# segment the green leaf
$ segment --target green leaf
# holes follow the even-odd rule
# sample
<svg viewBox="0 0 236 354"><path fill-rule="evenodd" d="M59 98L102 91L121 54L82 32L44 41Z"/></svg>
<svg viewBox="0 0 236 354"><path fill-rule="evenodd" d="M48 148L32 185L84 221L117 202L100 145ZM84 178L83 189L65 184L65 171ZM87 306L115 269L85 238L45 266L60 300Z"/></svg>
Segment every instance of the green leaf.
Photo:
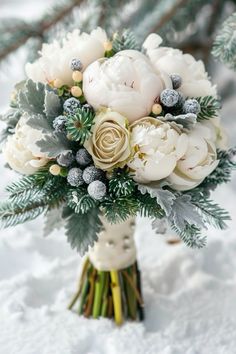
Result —
<svg viewBox="0 0 236 354"><path fill-rule="evenodd" d="M208 119L216 117L218 114L218 112L221 107L220 103L218 99L212 96L201 96L203 97L198 97L195 99L199 102L201 110L200 111L197 116L197 120L199 121Z"/></svg>
<svg viewBox="0 0 236 354"><path fill-rule="evenodd" d="M34 82L30 79L28 79L25 84L23 89L19 92L18 98L18 102L20 110L24 112L37 114L43 114L44 112L45 87L45 85L41 83L36 83Z"/></svg>
<svg viewBox="0 0 236 354"><path fill-rule="evenodd" d="M32 114L28 120L27 119L27 124L31 127L35 129L40 130L44 133L48 133L49 135L50 131L52 135L54 132L49 120L44 116L46 115L38 114Z"/></svg>
<svg viewBox="0 0 236 354"><path fill-rule="evenodd" d="M94 242L97 241L99 232L102 228L102 224L99 216L99 212L97 208L95 208L84 214L74 214L70 216L67 220L66 227L65 225L67 239L73 249L77 249L82 256L87 252L89 247L93 246Z"/></svg>

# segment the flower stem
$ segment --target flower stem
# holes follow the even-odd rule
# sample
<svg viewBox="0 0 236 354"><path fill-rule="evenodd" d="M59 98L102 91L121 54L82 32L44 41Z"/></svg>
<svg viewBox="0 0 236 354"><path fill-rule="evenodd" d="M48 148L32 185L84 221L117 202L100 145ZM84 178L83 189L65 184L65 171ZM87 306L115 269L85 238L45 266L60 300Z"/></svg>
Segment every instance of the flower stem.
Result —
<svg viewBox="0 0 236 354"><path fill-rule="evenodd" d="M93 308L93 316L94 318L98 318L99 317L101 313L102 303L102 295L104 290L105 280L105 272L103 271L98 271L97 273L97 277L95 285L95 294Z"/></svg>
<svg viewBox="0 0 236 354"><path fill-rule="evenodd" d="M121 325L123 323L122 308L121 295L121 291L119 283L119 279L118 272L113 270L113 271L110 272L111 278L112 284L111 282L112 294L114 309L114 315L115 321L117 325Z"/></svg>

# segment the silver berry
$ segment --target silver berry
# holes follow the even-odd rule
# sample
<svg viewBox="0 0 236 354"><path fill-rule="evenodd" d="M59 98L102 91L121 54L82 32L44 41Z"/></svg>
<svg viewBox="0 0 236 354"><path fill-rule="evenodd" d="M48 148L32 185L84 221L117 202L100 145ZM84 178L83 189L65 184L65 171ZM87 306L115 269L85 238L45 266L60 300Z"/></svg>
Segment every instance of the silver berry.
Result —
<svg viewBox="0 0 236 354"><path fill-rule="evenodd" d="M83 167L87 166L92 163L92 158L91 156L85 148L82 148L77 151L76 155L75 159L76 158L77 163Z"/></svg>
<svg viewBox="0 0 236 354"><path fill-rule="evenodd" d="M57 162L60 166L67 167L68 167L74 162L75 158L72 152L70 151L64 151L66 152L62 152L57 158Z"/></svg>
<svg viewBox="0 0 236 354"><path fill-rule="evenodd" d="M82 62L81 63L80 59L75 58L71 60L71 62L70 66L71 70L76 71L81 71L83 67Z"/></svg>
<svg viewBox="0 0 236 354"><path fill-rule="evenodd" d="M176 74L171 74L170 76L172 83L173 89L177 89L181 86L182 82L182 79L180 75Z"/></svg>
<svg viewBox="0 0 236 354"><path fill-rule="evenodd" d="M73 114L75 113L77 109L81 107L81 104L79 100L73 97L72 97L68 99L64 102L63 107L64 111L68 114Z"/></svg>
<svg viewBox="0 0 236 354"><path fill-rule="evenodd" d="M103 199L106 194L106 185L102 182L98 180L96 180L89 184L87 191L88 190L89 195L96 200L100 200Z"/></svg>
<svg viewBox="0 0 236 354"><path fill-rule="evenodd" d="M79 168L73 168L71 169L70 169L67 176L67 180L70 185L76 187L78 187L84 184L84 182L82 176L83 173L81 169Z"/></svg>
<svg viewBox="0 0 236 354"><path fill-rule="evenodd" d="M186 100L183 106L184 113L192 113L197 114L199 113L201 109L200 105L196 99L190 99Z"/></svg>
<svg viewBox="0 0 236 354"><path fill-rule="evenodd" d="M104 172L100 169L99 169L94 166L89 166L85 168L83 172L83 179L85 183L89 184L96 180L100 180L104 178Z"/></svg>
<svg viewBox="0 0 236 354"><path fill-rule="evenodd" d="M61 115L57 117L56 117L53 122L53 127L55 131L60 133L65 132L66 132L66 128L65 125L66 121L66 117L62 115Z"/></svg>
<svg viewBox="0 0 236 354"><path fill-rule="evenodd" d="M163 105L167 107L171 107L175 106L178 102L179 98L178 92L172 89L166 89L162 91L160 96L160 100Z"/></svg>

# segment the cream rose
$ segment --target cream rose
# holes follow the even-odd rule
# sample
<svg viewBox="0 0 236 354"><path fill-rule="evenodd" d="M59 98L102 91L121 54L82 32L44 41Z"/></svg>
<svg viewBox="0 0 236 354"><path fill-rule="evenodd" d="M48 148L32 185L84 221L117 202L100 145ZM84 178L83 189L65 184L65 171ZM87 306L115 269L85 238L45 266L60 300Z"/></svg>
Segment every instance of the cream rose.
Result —
<svg viewBox="0 0 236 354"><path fill-rule="evenodd" d="M52 44L44 44L40 53L40 58L33 63L27 63L25 68L27 76L36 82L48 83L56 79L60 80L61 83L71 86L73 83L72 76L72 72L70 65L72 59L77 58L82 62L83 70L91 63L99 58L104 56L105 51L104 46L107 40L106 32L100 28L94 29L90 34L82 33L77 29L72 32L67 34L66 38L64 38L62 44L55 40Z"/></svg>
<svg viewBox="0 0 236 354"><path fill-rule="evenodd" d="M147 183L160 180L169 176L175 168L178 160L185 154L188 142L187 135L183 133L174 125L150 117L146 117L134 123L131 127L131 146L134 152L132 159L128 162L128 166L133 170L135 174L134 179L138 182Z"/></svg>
<svg viewBox="0 0 236 354"><path fill-rule="evenodd" d="M183 191L192 189L199 185L204 179L206 177L216 168L218 164L215 141L213 139L212 130L202 123L197 123L194 129L188 135L188 147L186 152L184 156L179 160L175 169L172 174L168 178L169 182L171 183L171 187L174 189Z"/></svg>
<svg viewBox="0 0 236 354"><path fill-rule="evenodd" d="M108 109L100 112L95 118L95 123L92 129L92 136L86 141L84 145L85 147L91 155L96 166L101 169L107 171L111 170L116 167L120 167L124 166L131 153L130 142L130 133L128 127L128 122L126 118L120 114Z"/></svg>
<svg viewBox="0 0 236 354"><path fill-rule="evenodd" d="M155 68L158 72L163 71L167 72L169 75L175 73L180 75L182 79L182 84L178 91L182 92L185 96L192 97L206 96L209 95L216 96L216 88L210 81L203 62L200 60L196 61L192 55L188 54L184 54L180 50L167 47L158 47L162 42L161 37L156 34L150 34L147 38L143 44L147 55Z"/></svg>
<svg viewBox="0 0 236 354"><path fill-rule="evenodd" d="M162 90L167 87L171 87L171 82L167 74L159 72L155 73L153 68L146 56L139 52L134 50L127 50L117 53L113 58L98 60L90 65L85 71L83 77L83 91L87 101L96 109L102 106L108 107L117 112L127 117L130 123L149 114L156 98L158 98Z"/></svg>
<svg viewBox="0 0 236 354"><path fill-rule="evenodd" d="M7 141L3 149L3 154L7 162L12 169L22 174L29 175L34 173L43 166L49 161L45 155L46 154L41 153L38 146L36 144L37 141L41 139L43 135L41 131L31 128L27 123L28 115L24 114L20 119L16 127L14 135L9 136Z"/></svg>

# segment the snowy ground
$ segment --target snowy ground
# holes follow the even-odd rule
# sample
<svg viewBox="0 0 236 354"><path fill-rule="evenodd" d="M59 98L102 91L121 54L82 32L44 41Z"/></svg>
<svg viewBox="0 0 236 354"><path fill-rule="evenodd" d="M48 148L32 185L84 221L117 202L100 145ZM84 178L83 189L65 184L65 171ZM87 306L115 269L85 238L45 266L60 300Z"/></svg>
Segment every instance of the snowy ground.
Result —
<svg viewBox="0 0 236 354"><path fill-rule="evenodd" d="M148 221L144 219L137 222L136 235L140 265L143 277L144 298L146 305L146 319L144 323L134 324L128 323L119 329L108 320L86 320L66 310L66 306L75 290L81 259L75 252L71 251L62 232L57 232L45 240L42 235L42 219L8 230L0 231L0 354L180 354L236 354L236 221L235 204L236 177L232 183L219 189L214 198L229 210L233 219L229 224L229 229L223 232L208 230L208 246L203 251L193 251L182 245L170 246L165 243L163 237L154 235ZM9 91L13 82L21 77L20 64L13 57L9 64L8 76L0 75L1 87L7 85L5 92ZM236 131L236 123L232 121L235 98L226 104L223 112L226 123L230 128L232 142ZM15 177L14 173L0 167L1 182L0 189L0 198L4 196L4 185ZM1 15L9 13L9 6L3 2L0 6ZM35 1L27 2L33 14ZM6 106L7 98L2 96L1 107ZM22 14L26 11L21 7ZM0 166L4 165L0 159Z"/></svg>

